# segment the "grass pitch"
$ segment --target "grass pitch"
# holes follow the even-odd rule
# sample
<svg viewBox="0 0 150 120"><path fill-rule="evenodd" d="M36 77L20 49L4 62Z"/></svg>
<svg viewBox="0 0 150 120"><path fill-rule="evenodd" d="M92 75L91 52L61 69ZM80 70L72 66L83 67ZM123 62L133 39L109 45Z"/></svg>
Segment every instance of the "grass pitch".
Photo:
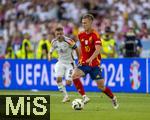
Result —
<svg viewBox="0 0 150 120"><path fill-rule="evenodd" d="M62 98L62 94L58 92L48 92L42 91L38 92L26 91L0 91L1 96L2 95L13 94L26 95L35 94L40 94L44 95L45 94L51 95L50 101L51 99L50 110L50 120L150 120L150 94L134 94L120 93L116 93L119 103L119 107L116 111L112 106L111 101L104 94L100 93L89 92L86 94L90 97L91 101L86 105L85 106L83 110L77 111L73 110L71 107L71 102L67 103L61 103ZM70 94L71 101L76 98L81 98L79 94L75 92L69 92L69 96Z"/></svg>

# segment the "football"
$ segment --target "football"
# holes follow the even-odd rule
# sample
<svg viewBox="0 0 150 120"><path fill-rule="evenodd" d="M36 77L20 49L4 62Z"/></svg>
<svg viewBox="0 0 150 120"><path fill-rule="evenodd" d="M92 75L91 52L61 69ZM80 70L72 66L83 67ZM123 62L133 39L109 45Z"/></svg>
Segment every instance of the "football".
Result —
<svg viewBox="0 0 150 120"><path fill-rule="evenodd" d="M83 104L82 99L74 99L72 102L72 108L75 110L82 110L84 107L84 102Z"/></svg>

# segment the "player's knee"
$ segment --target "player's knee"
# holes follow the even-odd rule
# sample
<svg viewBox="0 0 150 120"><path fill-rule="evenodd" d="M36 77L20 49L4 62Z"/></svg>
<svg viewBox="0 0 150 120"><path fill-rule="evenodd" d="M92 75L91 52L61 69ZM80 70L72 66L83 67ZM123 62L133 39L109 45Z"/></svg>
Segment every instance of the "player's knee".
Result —
<svg viewBox="0 0 150 120"><path fill-rule="evenodd" d="M75 69L74 68L72 75L72 79L75 79L77 75L78 71Z"/></svg>
<svg viewBox="0 0 150 120"><path fill-rule="evenodd" d="M72 77L73 80L80 78L80 75L78 74L74 74Z"/></svg>
<svg viewBox="0 0 150 120"><path fill-rule="evenodd" d="M73 81L76 77L76 75L74 73L72 76Z"/></svg>
<svg viewBox="0 0 150 120"><path fill-rule="evenodd" d="M73 79L77 79L81 77L81 75L79 71L75 70L72 75L72 79L75 80Z"/></svg>
<svg viewBox="0 0 150 120"><path fill-rule="evenodd" d="M98 88L102 91L104 91L105 90L105 86L103 85L98 85Z"/></svg>
<svg viewBox="0 0 150 120"><path fill-rule="evenodd" d="M63 82L62 81L62 77L58 77L56 81L57 81L57 83Z"/></svg>
<svg viewBox="0 0 150 120"><path fill-rule="evenodd" d="M73 80L76 79L77 76L76 72L73 72L72 77Z"/></svg>

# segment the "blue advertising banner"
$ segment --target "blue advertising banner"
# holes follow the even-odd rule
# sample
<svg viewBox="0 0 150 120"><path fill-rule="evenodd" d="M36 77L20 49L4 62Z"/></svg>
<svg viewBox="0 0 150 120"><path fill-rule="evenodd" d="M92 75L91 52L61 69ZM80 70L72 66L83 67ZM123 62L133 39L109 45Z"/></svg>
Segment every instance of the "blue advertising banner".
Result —
<svg viewBox="0 0 150 120"><path fill-rule="evenodd" d="M3 89L7 89L24 90L36 89L43 90L50 90L51 88L50 80L51 78L51 73L50 64L48 64L48 61L44 60L1 60L0 63L0 68L3 68L1 69L0 70L0 88Z"/></svg>
<svg viewBox="0 0 150 120"><path fill-rule="evenodd" d="M147 59L147 74L146 72L147 78L147 93L150 93L150 59Z"/></svg>
<svg viewBox="0 0 150 120"><path fill-rule="evenodd" d="M56 80L54 72L54 68L56 61L57 60L53 60L50 62L46 60L0 60L0 89L3 90L35 90L33 89L40 90L58 90L56 82ZM147 59L142 59L139 58L135 59L106 59L102 60L101 67L103 71L103 76L105 80L105 85L110 87L114 92L125 92L140 93L144 93L148 92L148 87L150 88L150 83L148 86L147 84L147 79L149 79L150 81L150 78L148 78L147 73L150 73L150 71L146 71L149 66L150 69L150 59L148 62L148 67L147 65ZM91 78L88 74L85 78L81 78L81 80L84 86L86 91L100 91L97 87L95 81L90 79ZM69 91L74 91L76 90L74 86L67 87L68 92ZM63 80L63 81L65 85L65 80Z"/></svg>
<svg viewBox="0 0 150 120"><path fill-rule="evenodd" d="M109 86L113 91L118 92L146 92L146 60L144 59L110 59L106 60L103 60L102 65L104 77L106 81L106 86Z"/></svg>

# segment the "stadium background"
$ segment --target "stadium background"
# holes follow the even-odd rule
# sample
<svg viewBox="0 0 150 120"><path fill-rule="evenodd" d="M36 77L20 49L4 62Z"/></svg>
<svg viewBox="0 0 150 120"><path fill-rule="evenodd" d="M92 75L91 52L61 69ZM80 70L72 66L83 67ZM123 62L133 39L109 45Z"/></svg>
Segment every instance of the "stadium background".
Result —
<svg viewBox="0 0 150 120"><path fill-rule="evenodd" d="M82 0L78 1L74 0L45 0L45 2L38 0L1 0L0 3L0 57L3 58L5 57L6 49L10 46L12 46L15 54L19 50L23 40L26 36L29 37L32 44L32 48L34 51L34 57L38 59L37 46L40 41L45 38L51 41L54 37L54 30L58 23L63 25L65 34L70 37L76 40L76 38L78 31L82 30L80 20L82 15L88 12L93 14L95 18L94 23L94 28L101 34L105 33L105 27L111 27L111 30L114 32L113 37L118 47L117 46L118 58L123 56L119 48L124 40L124 35L128 30L128 28L133 28L137 36L141 41L143 45L143 49L140 57L150 57L149 43L150 44L150 14L149 15L150 9L149 5L150 1L148 0L135 0L137 1L129 0L121 0L123 1L115 0Z"/></svg>
<svg viewBox="0 0 150 120"><path fill-rule="evenodd" d="M36 59L46 59L39 56L42 52L41 48L39 47L43 40L47 41L48 46L50 50L51 45L51 41L54 37L54 32L55 28L58 24L62 24L64 27L64 31L66 35L77 41L77 33L82 30L82 26L80 20L82 15L86 13L91 13L95 18L94 23L94 27L100 34L103 40L103 35L105 35L107 30L111 32L111 36L115 44L115 56L107 56L102 65L103 69L103 74L106 79L106 85L112 87L113 91L128 92L147 92L148 94L149 78L148 74L150 51L149 47L150 43L150 15L149 13L150 9L149 5L150 1L148 0L139 0L135 2L131 0L124 0L120 1L116 0L94 0L96 1L86 0L77 1L73 0L45 0L45 2L38 0L23 0L19 1L15 0L1 0L0 11L0 46L1 68L1 86L2 90L6 85L8 89L18 89L12 86L6 83L10 80L10 84L17 80L23 74L24 80L29 80L35 78L36 73L39 70L35 71L36 64L40 63L42 67L42 62L44 65L44 61L36 61ZM126 59L125 59L121 48L125 40L124 36L128 33L130 28L132 28L142 45L139 56L137 60L129 58L130 63L126 63ZM52 87L46 88L43 87L43 90L47 89L50 90L57 90L57 88L52 86L56 86L53 74L53 70L52 66L55 62L45 62L45 65L51 67L46 67L47 72L49 80L54 81L51 83ZM22 49L26 40L29 41L30 45L31 53L29 57L25 57L25 53ZM83 82L89 91L98 91L89 87L95 86L93 82L88 82L89 78L90 79L88 75L87 80L83 80ZM22 70L24 73L20 72L19 77L17 76L17 72L13 74L14 71L16 71L18 64L18 71ZM31 85L30 87L25 86L28 89L38 89L40 88ZM7 63L7 59L20 59L12 62L14 63L13 65L11 60ZM57 53L54 53L54 58L58 58ZM26 61L21 62L20 58L21 59L26 59ZM28 62L27 59L35 59ZM17 88L20 89L24 89L23 85L22 87ZM4 66L8 66L11 68L8 69ZM23 70L22 69L22 63L24 63ZM29 72L32 76L27 76ZM37 81L42 77L37 77ZM130 90L127 86L134 89ZM31 62L32 66L27 64ZM10 56L9 50L12 51ZM48 74L50 70L52 74ZM122 86L126 86L124 90ZM137 86L136 90L133 87ZM133 69L139 69L136 71ZM9 72L10 70L10 74L6 74ZM139 88L143 90L137 90ZM143 60L145 62L140 62ZM39 68L42 70L44 68ZM127 82L127 84L122 84ZM119 58L123 60L117 59ZM30 71L27 73L25 72Z"/></svg>
<svg viewBox="0 0 150 120"><path fill-rule="evenodd" d="M149 93L150 87L150 47L150 0L78 0L43 0L45 1L37 0L0 0L0 73L0 94L51 94L51 120L59 120L64 117L67 120L71 119L74 120L78 120L78 116L84 120L88 119L93 115L93 120L97 120L99 115L104 119L109 119L107 115L109 111L111 119L120 119L124 120L127 118L132 120L134 119L138 120L142 119L144 120L149 119L149 107L150 95L140 94L139 93ZM39 53L38 48L38 43L44 39L48 39L49 45L54 36L55 27L59 24L63 24L65 34L75 40L77 40L77 34L82 28L80 21L81 17L84 13L89 13L93 14L95 18L94 23L94 27L102 36L108 26L113 33L112 36L117 46L116 51L117 57L104 59L102 62L103 74L106 79L106 85L110 87L113 91L122 93L117 93L121 106L120 111L114 111L108 107L111 107L103 94L98 97L98 90L95 85L90 79L89 76L82 80L88 95L92 98L94 102L91 101L84 111L74 113L69 104L65 105L60 103L61 97L60 93L51 91L57 91L57 87L55 81L53 68L56 61L55 59L51 61L41 60L38 56ZM135 31L136 35L142 44L142 48L138 58L124 58L121 48L122 45L125 41L124 35L127 33L129 28L131 28ZM32 50L32 59L26 59L18 54L21 48L23 41L26 37L29 38ZM80 96L75 93L70 92L72 99ZM67 87L68 91L76 91L73 85L71 88ZM13 51L11 56L7 55L10 49ZM102 99L99 104L98 98ZM139 94L127 94L130 93L137 93ZM57 57L54 52L54 57ZM93 94L89 91L95 92ZM66 109L66 111L62 110Z"/></svg>

